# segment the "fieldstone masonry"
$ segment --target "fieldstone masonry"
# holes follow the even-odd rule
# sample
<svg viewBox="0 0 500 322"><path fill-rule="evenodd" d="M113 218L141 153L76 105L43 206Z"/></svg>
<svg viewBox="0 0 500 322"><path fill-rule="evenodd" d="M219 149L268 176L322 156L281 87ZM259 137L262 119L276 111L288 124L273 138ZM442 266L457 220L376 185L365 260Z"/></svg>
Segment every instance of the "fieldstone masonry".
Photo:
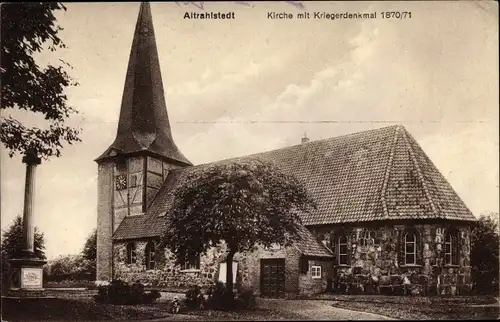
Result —
<svg viewBox="0 0 500 322"><path fill-rule="evenodd" d="M200 258L200 270L182 270L179 264L175 264L175 256L167 249L157 253L155 270L146 270L145 260L147 239L139 241L134 241L136 249L136 264L126 264L127 256L126 251L128 242L115 242L113 251L115 268L114 277L130 283L138 280L147 285L176 289L185 289L194 284L207 288L218 280L220 263L225 261L226 248L224 244L212 248ZM313 265L322 265L322 279L312 279L310 268L306 274L299 273L301 254L295 247L288 247L276 250L268 250L258 246L256 251L243 254L235 254L234 261L239 263L235 284L253 289L256 294L260 294L260 260L271 258L284 258L286 274L285 281L285 290L289 295L300 294L310 294L322 292L326 289L328 277L331 273L331 262L325 260L313 259L308 260L309 268Z"/></svg>
<svg viewBox="0 0 500 322"><path fill-rule="evenodd" d="M301 271L298 276L299 286L299 294L303 294L307 295L312 294L317 294L323 292L327 289L333 270L332 263L330 260L320 259L304 259L307 260L308 271L304 274ZM321 266L322 277L319 279L313 279L311 275L312 269L311 271L312 266Z"/></svg>
<svg viewBox="0 0 500 322"><path fill-rule="evenodd" d="M470 232L467 226L458 226L459 244L459 265L444 265L445 234L448 228L439 224L429 224L405 225L401 224L370 229L358 226L321 228L313 230L317 237L329 232L334 240L340 233L348 235L349 262L345 265L338 265L338 260L319 259L303 257L295 247L288 247L276 250L267 250L261 247L253 252L235 255L235 259L238 263L237 284L252 288L258 295L260 291L260 260L268 258L285 258L285 290L289 295L321 293L331 287L334 292L359 294L370 293L426 295L434 294L447 295L466 294L471 288L470 269ZM114 276L129 282L138 281L155 286L173 288L186 288L193 284L208 287L219 278L219 263L225 260L225 244L212 248L200 259L200 270L181 270L180 265L176 265L174 255L168 249L157 253L155 270L145 270L145 249L147 240L136 242L136 264L126 264L126 242L116 242L113 249L115 264ZM417 242L417 264L404 265L404 234L408 231L417 232L420 236ZM311 278L311 268L314 264L322 267L322 277L318 279ZM308 272L301 272L301 260L307 260Z"/></svg>
<svg viewBox="0 0 500 322"><path fill-rule="evenodd" d="M372 229L356 226L347 227L345 224L341 229L334 227L316 229L315 233L319 236L326 233L330 233L334 240L340 233L349 235L348 246L350 256L348 265L338 265L338 259L334 258L334 271L333 275L334 291L341 293L367 293L378 292L390 294L406 293L415 295L430 294L451 295L467 293L471 289L470 268L470 229L466 226L455 226L458 233L458 265L449 265L444 263L445 235L450 228L446 224L427 224L380 226ZM417 232L418 236L416 248L417 264L405 265L404 258L404 236L407 231Z"/></svg>
<svg viewBox="0 0 500 322"><path fill-rule="evenodd" d="M182 270L180 265L175 264L175 257L169 250L165 249L156 252L155 264L155 269L150 270L146 270L145 257L147 240L143 241L134 241L136 246L136 264L126 264L127 255L126 252L127 242L118 242L114 244L115 268L115 277L128 282L132 282L138 280L148 285L178 289L183 289L195 284L203 287L207 287L213 284L218 277L219 264L223 259L223 255L225 252L225 245L211 248L205 255L200 257L200 269ZM238 256L235 256L235 260L238 261Z"/></svg>

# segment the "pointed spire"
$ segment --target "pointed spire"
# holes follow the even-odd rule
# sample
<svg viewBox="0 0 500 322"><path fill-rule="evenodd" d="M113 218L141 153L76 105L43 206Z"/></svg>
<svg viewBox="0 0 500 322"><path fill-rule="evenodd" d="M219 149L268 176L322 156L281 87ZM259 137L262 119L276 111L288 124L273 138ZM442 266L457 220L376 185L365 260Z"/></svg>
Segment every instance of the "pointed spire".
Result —
<svg viewBox="0 0 500 322"><path fill-rule="evenodd" d="M118 154L125 154L146 151L165 158L177 161L184 164L191 165L178 149L173 140L167 112L161 75L150 6L148 2L141 2L132 45L126 77L116 138L112 144L96 161Z"/></svg>

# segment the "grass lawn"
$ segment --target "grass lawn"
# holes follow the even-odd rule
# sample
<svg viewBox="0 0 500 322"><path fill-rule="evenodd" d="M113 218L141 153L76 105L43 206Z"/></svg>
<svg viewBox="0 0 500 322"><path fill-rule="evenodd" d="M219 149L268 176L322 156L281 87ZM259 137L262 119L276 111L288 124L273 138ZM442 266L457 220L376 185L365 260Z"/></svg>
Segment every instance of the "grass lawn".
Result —
<svg viewBox="0 0 500 322"><path fill-rule="evenodd" d="M284 320L297 318L296 316L275 311L262 309L234 311L230 312L209 310L182 312L184 314L176 315L168 314L169 302L163 302L147 305L122 305L100 304L96 303L91 300L61 298L31 299L26 299L20 300L3 298L2 301L2 320L11 321L47 321L66 320L70 321L109 320L145 320L159 318L167 320L207 320L218 321L223 320L227 321L242 320Z"/></svg>
<svg viewBox="0 0 500 322"><path fill-rule="evenodd" d="M332 305L336 307L379 314L399 319L434 320L447 320L474 319L497 320L500 314L498 305L493 306L496 302L495 298L491 296L467 296L445 297L411 297L407 296L403 297L397 296L360 296L324 295L320 299L326 299L334 301Z"/></svg>
<svg viewBox="0 0 500 322"><path fill-rule="evenodd" d="M132 306L101 304L95 303L91 300L82 300L62 298L28 299L16 300L18 299L8 299L2 298L2 318L7 321L48 320L116 320L145 319L161 317L169 314L165 313L167 309L165 305L162 306L157 304L150 305Z"/></svg>
<svg viewBox="0 0 500 322"><path fill-rule="evenodd" d="M93 281L63 281L59 282L48 281L44 282L44 288L82 288L93 289L97 289L97 287Z"/></svg>

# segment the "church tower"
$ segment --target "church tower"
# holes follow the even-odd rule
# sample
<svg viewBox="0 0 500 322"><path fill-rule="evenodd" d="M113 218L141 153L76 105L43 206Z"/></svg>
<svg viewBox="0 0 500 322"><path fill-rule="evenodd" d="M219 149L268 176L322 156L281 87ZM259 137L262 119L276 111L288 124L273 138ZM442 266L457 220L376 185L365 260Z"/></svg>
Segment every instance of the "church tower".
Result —
<svg viewBox="0 0 500 322"><path fill-rule="evenodd" d="M105 152L95 160L98 165L98 208L97 231L97 281L108 281L112 279L112 235L125 216L142 216L165 179L169 170L193 165L183 155L176 146L172 136L166 106L150 6L148 2L142 2L140 8L131 49L122 100L118 127L115 140Z"/></svg>

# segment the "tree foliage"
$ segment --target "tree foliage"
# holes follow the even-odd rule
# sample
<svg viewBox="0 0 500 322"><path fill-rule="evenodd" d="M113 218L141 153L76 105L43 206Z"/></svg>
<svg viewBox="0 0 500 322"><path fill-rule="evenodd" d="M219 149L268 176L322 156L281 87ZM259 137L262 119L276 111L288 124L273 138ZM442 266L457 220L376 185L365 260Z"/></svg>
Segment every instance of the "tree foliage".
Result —
<svg viewBox="0 0 500 322"><path fill-rule="evenodd" d="M77 255L63 255L51 260L49 260L46 266L47 279L51 281L74 280L80 279L79 276L83 270L83 257L79 254Z"/></svg>
<svg viewBox="0 0 500 322"><path fill-rule="evenodd" d="M174 198L173 205L169 212L166 230L161 240L176 256L178 263L182 263L186 258L192 258L203 253L213 245L217 245L223 242L227 245L227 288L232 294L232 260L235 253L253 250L256 245L270 246L274 243L287 246L297 238L301 220L300 215L309 212L314 206L314 202L303 185L295 177L283 173L279 167L273 164L254 159L242 161L216 164L191 170L185 182L173 192Z"/></svg>
<svg viewBox="0 0 500 322"><path fill-rule="evenodd" d="M21 216L17 216L14 220L12 224L8 229L4 231L2 239L2 257L7 259L14 258L20 256L24 247L24 243L23 238L24 234L23 227L23 220ZM45 252L45 248L44 235L35 226L34 239L34 248L35 254L38 258L42 259L46 259Z"/></svg>
<svg viewBox="0 0 500 322"><path fill-rule="evenodd" d="M3 3L1 10L1 45L2 49L1 64L1 109L17 109L40 114L47 120L48 126L44 128L26 126L14 117L0 117L0 139L8 150L11 157L17 152L24 153L28 150L35 151L41 157L60 156L60 150L64 142L71 144L79 141L79 130L65 125L65 121L73 114L78 112L67 104L67 97L64 91L66 87L78 85L63 68L72 66L60 59L61 66L49 65L45 67L40 67L33 56L45 50L55 51L59 48L66 47L59 37L58 32L63 29L57 24L54 12L58 10L66 10L62 3L52 3Z"/></svg>
<svg viewBox="0 0 500 322"><path fill-rule="evenodd" d="M96 261L97 243L97 231L95 228L91 234L90 234L85 243L82 253L83 258L90 261Z"/></svg>
<svg viewBox="0 0 500 322"><path fill-rule="evenodd" d="M96 230L94 229L92 233L88 237L80 254L59 256L59 257L48 262L45 269L47 278L47 280L60 282L61 281L70 280L74 281L91 280L95 280L96 274L96 245L97 239Z"/></svg>
<svg viewBox="0 0 500 322"><path fill-rule="evenodd" d="M474 225L472 230L471 247L471 256L472 278L477 292L482 293L490 293L494 291L493 284L498 286L499 280L499 243L500 239L498 221L498 213L492 214L482 215Z"/></svg>
<svg viewBox="0 0 500 322"><path fill-rule="evenodd" d="M94 229L87 239L81 254L82 260L82 270L85 274L91 280L95 280L96 276L96 268L97 246L97 231L98 230Z"/></svg>

